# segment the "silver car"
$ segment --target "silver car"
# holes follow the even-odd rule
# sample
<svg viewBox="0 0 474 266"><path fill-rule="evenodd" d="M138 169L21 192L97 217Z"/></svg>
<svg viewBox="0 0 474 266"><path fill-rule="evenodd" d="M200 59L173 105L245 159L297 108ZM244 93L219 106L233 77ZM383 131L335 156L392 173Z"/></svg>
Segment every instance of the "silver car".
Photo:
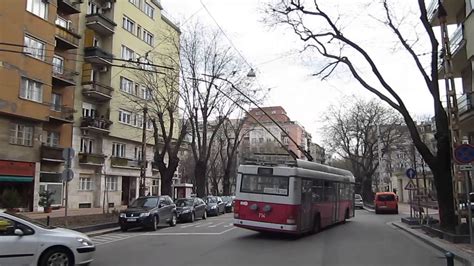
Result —
<svg viewBox="0 0 474 266"><path fill-rule="evenodd" d="M58 265L87 264L93 262L93 255L95 251L95 246L87 236L79 232L62 228L48 227L28 218L12 213L8 213L0 210L0 265L37 265L41 266L52 265Z"/></svg>
<svg viewBox="0 0 474 266"><path fill-rule="evenodd" d="M363 207L363 200L361 195L359 194L355 194L354 199L355 197L355 207L358 208L362 209Z"/></svg>

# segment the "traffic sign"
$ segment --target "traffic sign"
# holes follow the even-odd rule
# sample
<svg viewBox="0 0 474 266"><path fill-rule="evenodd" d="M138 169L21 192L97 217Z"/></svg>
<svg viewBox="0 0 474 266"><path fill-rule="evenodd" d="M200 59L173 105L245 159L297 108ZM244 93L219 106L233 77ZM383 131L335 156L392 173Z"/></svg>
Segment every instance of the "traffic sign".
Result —
<svg viewBox="0 0 474 266"><path fill-rule="evenodd" d="M71 181L74 177L74 173L72 169L64 169L64 170L61 175L62 179L63 182L67 182Z"/></svg>
<svg viewBox="0 0 474 266"><path fill-rule="evenodd" d="M460 164L468 164L474 161L474 146L469 144L462 144L458 146L457 146L454 151L454 157L457 163Z"/></svg>
<svg viewBox="0 0 474 266"><path fill-rule="evenodd" d="M474 169L473 165L469 164L463 164L465 165L460 165L460 171L472 171Z"/></svg>
<svg viewBox="0 0 474 266"><path fill-rule="evenodd" d="M417 189L415 185L412 180L409 180L409 181L405 187L405 190L415 190Z"/></svg>
<svg viewBox="0 0 474 266"><path fill-rule="evenodd" d="M406 176L411 179L415 178L416 176L416 170L415 170L412 168L408 168L406 171Z"/></svg>
<svg viewBox="0 0 474 266"><path fill-rule="evenodd" d="M63 159L67 161L71 160L75 156L75 152L73 148L66 148L64 149L63 150L62 155Z"/></svg>

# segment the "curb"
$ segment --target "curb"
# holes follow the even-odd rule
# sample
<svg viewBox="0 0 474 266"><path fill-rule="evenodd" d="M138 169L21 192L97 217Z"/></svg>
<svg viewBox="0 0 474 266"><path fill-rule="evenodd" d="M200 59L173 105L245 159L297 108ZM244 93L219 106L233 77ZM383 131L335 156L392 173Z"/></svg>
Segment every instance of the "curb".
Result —
<svg viewBox="0 0 474 266"><path fill-rule="evenodd" d="M363 208L365 210L371 212L375 212L375 210L364 205Z"/></svg>
<svg viewBox="0 0 474 266"><path fill-rule="evenodd" d="M114 227L116 228L104 229L106 230L93 231L86 233L85 234L89 237L93 237L107 234L120 231L120 228L118 227Z"/></svg>
<svg viewBox="0 0 474 266"><path fill-rule="evenodd" d="M460 261L463 264L467 266L474 266L474 262L470 259L472 256L465 252L457 249L450 249L447 245L436 240L424 234L421 234L412 229L399 224L399 222L392 222L391 224L399 229L404 231L417 238L423 242L440 251L444 253L450 252L454 255L456 260Z"/></svg>

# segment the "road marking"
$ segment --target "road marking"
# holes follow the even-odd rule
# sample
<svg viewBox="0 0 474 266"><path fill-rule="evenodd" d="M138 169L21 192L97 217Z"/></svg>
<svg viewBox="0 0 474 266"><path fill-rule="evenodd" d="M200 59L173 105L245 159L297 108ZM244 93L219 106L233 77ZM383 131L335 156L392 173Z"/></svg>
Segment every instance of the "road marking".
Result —
<svg viewBox="0 0 474 266"><path fill-rule="evenodd" d="M221 232L216 233L214 232L210 232L206 233L204 232L200 232L176 233L168 232L170 233L153 233L148 235L159 236L179 236L198 235L221 235L226 233L236 228L234 227L235 228L230 228Z"/></svg>
<svg viewBox="0 0 474 266"><path fill-rule="evenodd" d="M212 225L213 223L214 222L211 222L207 223L203 223L197 226L196 227L196 228Z"/></svg>
<svg viewBox="0 0 474 266"><path fill-rule="evenodd" d="M222 223L218 223L210 226L208 227L212 228L216 227L222 224L224 224L224 222L220 222Z"/></svg>
<svg viewBox="0 0 474 266"><path fill-rule="evenodd" d="M222 226L226 228L233 226L233 223L230 223L230 224Z"/></svg>
<svg viewBox="0 0 474 266"><path fill-rule="evenodd" d="M191 227L202 224L204 223L195 223L197 224L192 224L181 226L181 228L186 228Z"/></svg>

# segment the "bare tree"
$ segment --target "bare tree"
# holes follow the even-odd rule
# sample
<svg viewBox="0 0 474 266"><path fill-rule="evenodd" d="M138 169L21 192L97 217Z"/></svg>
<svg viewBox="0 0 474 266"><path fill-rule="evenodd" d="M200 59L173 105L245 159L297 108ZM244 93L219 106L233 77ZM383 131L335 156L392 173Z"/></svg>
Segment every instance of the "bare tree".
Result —
<svg viewBox="0 0 474 266"><path fill-rule="evenodd" d="M305 50L321 55L329 61L317 74L324 79L330 76L337 67L345 66L356 80L366 89L387 103L401 114L408 128L411 137L418 151L432 170L437 191L440 214L440 225L444 229L453 231L457 223L454 208L450 149L451 147L447 113L443 107L440 97L440 91L438 81L438 52L439 44L428 19L425 0L418 0L418 10L419 22L423 30L423 36L429 38L430 62L429 61L430 71L425 70L423 63L414 48L420 37L411 42L400 23L394 15L395 9L391 8L387 0L380 1L385 15L383 22L392 33L403 49L409 54L425 83L425 88L431 94L434 105L435 122L437 131L437 153L432 152L422 140L416 126L415 122L397 91L389 82L368 50L363 48L354 38L344 34L340 21L343 16L339 15L332 15L321 7L320 1L278 0L275 4L269 6L268 11L274 22L287 26L299 37L304 44ZM368 76L357 66L362 66L361 62L368 65L372 75ZM364 31L359 31L359 36L364 35ZM409 28L413 32L413 25ZM374 44L380 40L373 40Z"/></svg>
<svg viewBox="0 0 474 266"><path fill-rule="evenodd" d="M389 147L396 144L400 140L403 133L400 129L403 124L403 120L396 112L391 109L384 107L380 101L374 100L367 101L359 99L352 102L330 107L322 119L327 122L324 127L324 131L326 142L331 150L340 157L350 162L352 170L356 178L358 193L362 194L364 199L368 202L373 201L373 190L372 192L373 178L379 165L379 142L381 145L382 156Z"/></svg>
<svg viewBox="0 0 474 266"><path fill-rule="evenodd" d="M189 118L192 138L191 143L195 164L194 176L196 180L197 196L201 197L205 196L206 180L206 174L212 146L218 130L227 117L235 111L237 107L236 102L242 102L243 96L231 87L234 86L245 89L245 74L241 63L233 53L231 47L224 45L219 31L208 30L197 23L184 31L181 37L181 52L182 98Z"/></svg>

